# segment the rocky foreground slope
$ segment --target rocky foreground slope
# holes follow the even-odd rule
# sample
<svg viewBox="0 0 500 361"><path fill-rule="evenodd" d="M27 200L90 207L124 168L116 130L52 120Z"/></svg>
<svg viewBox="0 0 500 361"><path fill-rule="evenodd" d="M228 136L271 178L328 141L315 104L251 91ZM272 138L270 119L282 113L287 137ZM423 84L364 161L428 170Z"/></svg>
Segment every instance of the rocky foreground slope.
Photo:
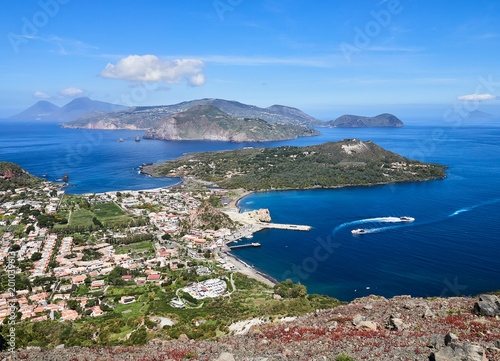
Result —
<svg viewBox="0 0 500 361"><path fill-rule="evenodd" d="M372 296L356 300L349 304L299 317L289 322L273 322L269 320L251 320L247 329L240 328L240 333L215 340L193 341L183 335L177 340L153 340L143 347L114 347L94 349L74 348L61 348L49 351L39 349L21 350L17 354L18 359L63 361L72 360L140 360L144 361L191 360L216 360L220 361L241 360L268 361L277 360L381 360L492 361L500 361L500 300L495 296L484 295L479 298L424 299L401 296L389 300L382 297ZM8 354L2 353L0 360L7 360Z"/></svg>

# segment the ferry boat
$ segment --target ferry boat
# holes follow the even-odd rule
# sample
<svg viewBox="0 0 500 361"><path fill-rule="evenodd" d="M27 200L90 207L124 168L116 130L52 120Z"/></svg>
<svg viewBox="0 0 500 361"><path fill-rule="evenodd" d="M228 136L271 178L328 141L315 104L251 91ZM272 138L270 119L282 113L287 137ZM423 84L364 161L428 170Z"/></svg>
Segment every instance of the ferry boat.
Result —
<svg viewBox="0 0 500 361"><path fill-rule="evenodd" d="M398 218L401 220L399 221L406 222L412 222L416 219L415 218L405 216Z"/></svg>
<svg viewBox="0 0 500 361"><path fill-rule="evenodd" d="M366 233L366 230L364 229L359 228L361 229L356 229L351 231L352 234L362 234Z"/></svg>

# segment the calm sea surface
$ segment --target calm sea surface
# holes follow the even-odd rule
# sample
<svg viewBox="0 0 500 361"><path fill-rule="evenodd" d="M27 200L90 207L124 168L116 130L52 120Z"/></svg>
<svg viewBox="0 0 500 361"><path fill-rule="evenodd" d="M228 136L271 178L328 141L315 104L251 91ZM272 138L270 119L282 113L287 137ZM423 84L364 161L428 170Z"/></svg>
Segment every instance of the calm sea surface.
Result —
<svg viewBox="0 0 500 361"><path fill-rule="evenodd" d="M66 189L67 193L77 194L118 190L134 190L174 185L177 179L156 179L138 174L137 167L144 163L157 162L177 157L187 152L241 148L251 146L309 145L349 138L370 140L387 149L411 158L448 165L448 179L436 181L375 187L326 190L273 192L253 194L239 202L244 210L269 208L274 222L311 225L313 230L307 232L269 230L256 233L250 242L260 242L262 247L237 250L234 254L279 280L290 278L305 284L310 292L327 294L345 301L374 293L388 297L401 294L417 296L447 296L477 294L484 291L500 289L500 127L495 124L476 126L409 126L391 129L319 129L324 135L281 142L235 144L226 142L134 140L135 136L144 132L120 130L115 131L62 129L53 124L0 122L0 160L17 163L33 174L55 180L67 173L73 186ZM390 217L411 216L417 220L411 224L394 223ZM353 237L351 229L365 228L369 233Z"/></svg>

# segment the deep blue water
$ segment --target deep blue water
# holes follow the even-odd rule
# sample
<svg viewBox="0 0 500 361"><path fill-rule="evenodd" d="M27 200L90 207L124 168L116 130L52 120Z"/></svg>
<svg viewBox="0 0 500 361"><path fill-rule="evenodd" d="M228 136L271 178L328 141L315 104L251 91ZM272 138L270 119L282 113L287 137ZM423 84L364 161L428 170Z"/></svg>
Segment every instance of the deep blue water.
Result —
<svg viewBox="0 0 500 361"><path fill-rule="evenodd" d="M424 161L445 164L450 167L447 180L377 187L328 190L274 192L254 194L239 202L244 210L269 208L274 222L312 225L311 232L268 230L257 233L252 240L262 243L262 248L241 249L233 253L279 280L290 278L305 284L310 292L320 293L347 300L374 293L385 296L408 294L415 296L452 296L460 294L477 294L484 291L500 289L500 127L493 125L451 127L438 125L412 126L390 129L320 129L324 135L281 142L235 144L226 142L134 140L135 135L143 132L122 130L116 131L62 129L53 124L27 123L14 123L3 121L0 125L0 160L15 162L39 177L47 172L49 181L68 173L72 186L65 189L69 193L101 192L115 190L156 188L177 183L177 179L156 179L138 174L137 167L143 163L157 162L177 157L186 152L240 148L248 146L307 145L350 138L373 141L385 148L400 154ZM412 224L402 224L367 220L380 217L397 217L406 215L417 219ZM370 229L371 233L354 237L350 231L356 228Z"/></svg>

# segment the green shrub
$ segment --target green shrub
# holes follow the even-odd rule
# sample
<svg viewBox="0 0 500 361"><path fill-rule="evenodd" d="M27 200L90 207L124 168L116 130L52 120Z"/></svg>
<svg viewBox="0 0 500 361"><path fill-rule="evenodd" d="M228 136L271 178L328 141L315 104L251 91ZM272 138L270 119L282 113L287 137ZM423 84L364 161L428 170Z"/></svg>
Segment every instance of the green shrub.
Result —
<svg viewBox="0 0 500 361"><path fill-rule="evenodd" d="M344 354L339 355L336 359L336 361L354 361L356 360Z"/></svg>

